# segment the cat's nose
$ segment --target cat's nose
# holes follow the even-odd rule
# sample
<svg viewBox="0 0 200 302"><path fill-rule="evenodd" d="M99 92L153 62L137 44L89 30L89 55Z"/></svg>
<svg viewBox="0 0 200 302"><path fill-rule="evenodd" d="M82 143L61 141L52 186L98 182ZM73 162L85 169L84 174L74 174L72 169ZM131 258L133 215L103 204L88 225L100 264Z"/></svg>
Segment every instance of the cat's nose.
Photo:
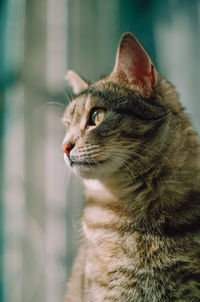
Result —
<svg viewBox="0 0 200 302"><path fill-rule="evenodd" d="M73 149L74 145L75 144L68 144L66 145L65 143L63 146L62 144L62 149L64 153L68 156L69 156L71 150Z"/></svg>

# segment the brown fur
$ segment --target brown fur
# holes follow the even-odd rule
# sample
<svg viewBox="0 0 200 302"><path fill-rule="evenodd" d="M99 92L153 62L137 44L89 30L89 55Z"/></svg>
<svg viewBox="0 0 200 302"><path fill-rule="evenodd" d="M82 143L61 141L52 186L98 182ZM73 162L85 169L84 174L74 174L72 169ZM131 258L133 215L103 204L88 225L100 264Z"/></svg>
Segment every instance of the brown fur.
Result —
<svg viewBox="0 0 200 302"><path fill-rule="evenodd" d="M155 71L155 81L153 86L143 80L130 82L130 76L120 69L122 65L117 61L122 60L120 53L125 38L131 40L131 35L127 34L120 44L115 68L110 76L88 86L75 97L66 110L63 119L67 126L67 133L63 143L74 145L69 155L72 169L83 177L85 185L85 207L82 221L83 229L83 244L73 268L71 277L67 287L66 302L106 302L110 301L131 302L196 302L200 300L200 146L198 138L180 104L174 87ZM93 107L105 108L106 112L105 118L99 126L88 125L90 113ZM147 55L137 44L137 52ZM148 57L147 64L152 64ZM85 87L81 81L81 87Z"/></svg>

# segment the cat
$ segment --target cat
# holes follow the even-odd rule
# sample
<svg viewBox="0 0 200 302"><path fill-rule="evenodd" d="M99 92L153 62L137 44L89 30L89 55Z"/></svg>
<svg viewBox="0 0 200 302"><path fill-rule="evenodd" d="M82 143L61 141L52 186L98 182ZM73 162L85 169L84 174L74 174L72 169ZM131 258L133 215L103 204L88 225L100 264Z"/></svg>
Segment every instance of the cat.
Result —
<svg viewBox="0 0 200 302"><path fill-rule="evenodd" d="M85 202L82 221L83 242L73 267L70 279L67 286L66 302L196 302L200 300L200 145L198 137L180 103L178 94L173 85L158 73L150 58L138 41L131 33L124 33L118 47L115 66L111 74L90 85L73 71L68 71L66 78L72 86L76 95L66 108L63 119L67 129L62 146L66 163L73 171L82 177L85 187Z"/></svg>

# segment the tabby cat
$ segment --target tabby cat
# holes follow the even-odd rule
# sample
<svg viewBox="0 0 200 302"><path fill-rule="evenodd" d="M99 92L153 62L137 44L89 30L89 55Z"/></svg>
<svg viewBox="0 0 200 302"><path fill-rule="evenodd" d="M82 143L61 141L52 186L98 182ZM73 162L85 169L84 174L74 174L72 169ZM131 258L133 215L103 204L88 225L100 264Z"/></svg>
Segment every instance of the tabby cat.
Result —
<svg viewBox="0 0 200 302"><path fill-rule="evenodd" d="M71 277L67 286L66 302L200 302L200 144L188 118L179 102L179 97L173 85L157 72L148 55L136 39L131 33L124 34L118 47L115 66L111 74L93 84L88 84L73 71L69 71L66 76L73 88L76 95L65 111L63 119L67 129L62 148L67 165L82 177L85 187L85 203L82 220L83 242L73 267Z"/></svg>

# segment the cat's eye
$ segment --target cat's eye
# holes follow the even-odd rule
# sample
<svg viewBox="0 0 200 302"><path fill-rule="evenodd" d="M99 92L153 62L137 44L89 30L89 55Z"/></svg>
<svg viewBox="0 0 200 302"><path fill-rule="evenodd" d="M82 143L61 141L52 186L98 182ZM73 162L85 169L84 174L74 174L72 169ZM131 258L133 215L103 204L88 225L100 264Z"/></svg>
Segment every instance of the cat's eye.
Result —
<svg viewBox="0 0 200 302"><path fill-rule="evenodd" d="M100 108L97 108L93 110L92 109L88 123L88 125L91 125L96 126L100 124L104 118L105 114L105 110Z"/></svg>

